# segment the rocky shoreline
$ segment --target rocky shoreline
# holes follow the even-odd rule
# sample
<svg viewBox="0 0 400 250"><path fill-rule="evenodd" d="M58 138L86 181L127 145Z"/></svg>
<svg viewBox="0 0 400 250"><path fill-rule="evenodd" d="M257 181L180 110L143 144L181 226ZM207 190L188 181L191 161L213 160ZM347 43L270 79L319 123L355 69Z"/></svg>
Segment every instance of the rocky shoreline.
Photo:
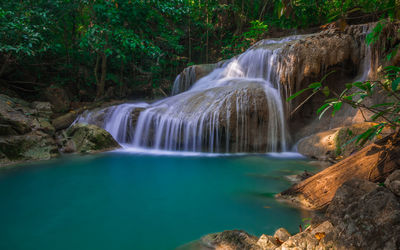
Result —
<svg viewBox="0 0 400 250"><path fill-rule="evenodd" d="M315 213L309 225L302 232L292 235L284 228L280 228L272 235L263 235L257 237L240 230L231 230L207 235L196 241L187 244L177 249L184 250L197 249L201 250L212 249L252 249L256 250L283 249L386 249L399 249L400 245L400 170L396 170L382 183L375 183L360 179L352 179L344 183L337 191L330 204L325 208Z"/></svg>
<svg viewBox="0 0 400 250"><path fill-rule="evenodd" d="M47 160L58 157L62 154L79 153L94 153L119 148L118 144L107 131L94 125L89 125L79 124L69 127L73 122L79 113L83 111L83 108L71 111L62 115L57 115L55 106L49 102L35 102L29 103L19 99L0 94L0 166L7 166L21 163L34 161ZM105 104L92 104L95 105L112 105L116 103L107 103Z"/></svg>

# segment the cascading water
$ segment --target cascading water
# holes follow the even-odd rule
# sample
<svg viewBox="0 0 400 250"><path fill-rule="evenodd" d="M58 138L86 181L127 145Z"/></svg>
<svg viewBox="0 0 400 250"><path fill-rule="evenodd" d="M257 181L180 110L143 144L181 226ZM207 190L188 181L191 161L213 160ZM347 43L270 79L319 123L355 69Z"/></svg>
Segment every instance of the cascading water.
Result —
<svg viewBox="0 0 400 250"><path fill-rule="evenodd" d="M98 126L103 128L109 132L118 143L123 144L132 143L135 126L134 125L134 119L137 118L137 114L135 114L135 111L140 111L149 105L146 103L126 103L124 104L117 105L94 111L86 111L77 118L74 123L83 123L94 124Z"/></svg>
<svg viewBox="0 0 400 250"><path fill-rule="evenodd" d="M173 91L174 96L169 97L151 104L124 104L107 108L96 112L84 113L76 122L82 122L93 123L106 129L121 144L131 147L149 148L176 151L209 152L275 152L288 150L288 136L285 122L290 106L283 103L283 99L292 93L291 85L286 82L283 89L280 79L288 74L287 59L293 60L293 54L287 54L295 43L298 46L304 43L303 38L308 36L293 36L281 39L265 40L259 42L242 54L231 59L211 66L215 69L210 73L196 81L196 67L190 67L184 70L177 78L174 84ZM361 63L359 80L367 79L370 63L370 49L365 45L360 51L360 55L363 59ZM365 28L360 37L362 44L370 28Z"/></svg>
<svg viewBox="0 0 400 250"><path fill-rule="evenodd" d="M187 91L172 97L156 102L140 114L135 133L133 145L140 147L149 147L158 149L192 151L225 152L264 152L285 151L287 147L287 138L284 111L280 88L277 57L281 47L290 41L298 39L298 35L284 39L261 41L244 53L228 61L198 81ZM183 88L175 85L176 90ZM185 80L184 84L188 84Z"/></svg>

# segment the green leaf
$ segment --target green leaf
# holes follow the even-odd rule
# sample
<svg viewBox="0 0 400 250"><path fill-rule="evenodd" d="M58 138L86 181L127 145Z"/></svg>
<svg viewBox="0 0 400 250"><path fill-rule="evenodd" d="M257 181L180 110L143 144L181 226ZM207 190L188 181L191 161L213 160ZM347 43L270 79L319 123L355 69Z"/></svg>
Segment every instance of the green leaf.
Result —
<svg viewBox="0 0 400 250"><path fill-rule="evenodd" d="M297 92L288 98L287 99L288 102L292 100L307 90L309 89L307 88L302 90L301 90Z"/></svg>
<svg viewBox="0 0 400 250"><path fill-rule="evenodd" d="M315 83L311 83L308 87L309 89L313 89L320 88L322 86L321 82L313 82Z"/></svg>
<svg viewBox="0 0 400 250"><path fill-rule="evenodd" d="M327 97L329 97L330 93L329 87L327 86L325 86L322 91L323 94Z"/></svg>
<svg viewBox="0 0 400 250"><path fill-rule="evenodd" d="M330 105L326 107L321 113L319 117L319 119L321 119L324 113L332 107L332 105Z"/></svg>
<svg viewBox="0 0 400 250"><path fill-rule="evenodd" d="M397 91L398 86L400 82L400 78L396 78L396 79L392 81L392 85L391 86L393 91Z"/></svg>

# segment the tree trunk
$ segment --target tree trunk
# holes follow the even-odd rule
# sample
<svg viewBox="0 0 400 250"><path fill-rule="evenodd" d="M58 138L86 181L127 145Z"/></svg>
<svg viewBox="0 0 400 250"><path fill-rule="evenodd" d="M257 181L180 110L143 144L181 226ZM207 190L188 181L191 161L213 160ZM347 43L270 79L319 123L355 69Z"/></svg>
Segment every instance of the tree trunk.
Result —
<svg viewBox="0 0 400 250"><path fill-rule="evenodd" d="M101 54L102 63L101 64L101 76L97 86L97 90L96 99L98 100L104 97L104 93L106 77L107 67L107 58L105 53L103 51Z"/></svg>
<svg viewBox="0 0 400 250"><path fill-rule="evenodd" d="M310 209L321 209L330 203L335 194L337 189L345 182L351 179L356 178L364 179L374 182L383 182L387 176L396 169L400 169L400 137L398 132L380 140L368 146L340 162L293 186L287 190L277 195L277 198L293 202Z"/></svg>

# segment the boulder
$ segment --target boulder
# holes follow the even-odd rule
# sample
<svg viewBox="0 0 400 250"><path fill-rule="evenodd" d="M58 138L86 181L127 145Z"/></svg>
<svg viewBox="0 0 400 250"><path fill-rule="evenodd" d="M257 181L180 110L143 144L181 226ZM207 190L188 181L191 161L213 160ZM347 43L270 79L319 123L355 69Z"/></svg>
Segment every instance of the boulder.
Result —
<svg viewBox="0 0 400 250"><path fill-rule="evenodd" d="M399 235L400 229L400 203L399 198L388 189L366 180L357 179L353 179L344 183L337 191L325 214L326 218L330 220L335 227L340 232L336 241L343 244L348 249L354 248L359 249L400 249L400 239Z"/></svg>
<svg viewBox="0 0 400 250"><path fill-rule="evenodd" d="M260 248L261 249L274 249L278 247L280 245L276 238L273 237L268 235L263 234L259 239L258 238L257 244ZM253 248L256 249L256 247Z"/></svg>
<svg viewBox="0 0 400 250"><path fill-rule="evenodd" d="M395 194L395 195L400 196L400 170L396 170L390 175L388 177L384 183L387 188Z"/></svg>
<svg viewBox="0 0 400 250"><path fill-rule="evenodd" d="M31 104L33 105L31 105L34 110L36 110L37 116L42 117L49 119L52 115L53 114L52 109L52 107L50 103L48 102L40 102L36 101Z"/></svg>
<svg viewBox="0 0 400 250"><path fill-rule="evenodd" d="M280 242L284 242L288 240L292 235L284 228L279 228L279 229L275 231L274 236L275 239L279 239Z"/></svg>
<svg viewBox="0 0 400 250"><path fill-rule="evenodd" d="M67 128L74 122L78 115L78 113L74 111L70 111L72 112L69 112L52 120L52 124L56 130L66 129Z"/></svg>
<svg viewBox="0 0 400 250"><path fill-rule="evenodd" d="M172 95L175 95L185 91L189 89L196 81L210 73L216 68L219 66L216 64L201 64L199 65L193 65L186 68L176 77L172 90Z"/></svg>
<svg viewBox="0 0 400 250"><path fill-rule="evenodd" d="M29 104L21 100L3 95L0 95L0 136L11 135L19 135L27 133L31 131L32 116L33 110L29 109Z"/></svg>
<svg viewBox="0 0 400 250"><path fill-rule="evenodd" d="M100 151L111 150L120 147L118 143L114 139L107 131L101 128L94 125L84 124L78 123L67 129L66 134L69 139L73 142L75 146L76 152L82 153L86 153Z"/></svg>
<svg viewBox="0 0 400 250"><path fill-rule="evenodd" d="M353 178L358 178L375 182L384 181L393 171L397 169L400 164L400 134L398 133L379 140L364 148L356 153L307 179L278 194L277 198L293 202L311 209L320 209L325 207L330 203L334 196L337 189L347 181Z"/></svg>
<svg viewBox="0 0 400 250"><path fill-rule="evenodd" d="M62 88L55 85L51 85L51 86L47 88L44 92L44 94L47 99L52 105L53 111L56 113L60 113L68 111L70 106L70 99L66 91Z"/></svg>
<svg viewBox="0 0 400 250"><path fill-rule="evenodd" d="M257 244L258 238L247 233L247 232L240 230L229 230L220 233L216 233L207 235L202 237L200 241L202 246L211 249L229 250L244 249L261 249Z"/></svg>
<svg viewBox="0 0 400 250"><path fill-rule="evenodd" d="M51 136L41 132L37 131L28 134L15 136L0 137L0 155L4 156L0 160L0 164L4 165L14 163L33 160L47 160L57 155L58 155L58 150L57 145L54 140Z"/></svg>
<svg viewBox="0 0 400 250"><path fill-rule="evenodd" d="M342 159L351 155L360 150L363 146L358 145L355 140L351 142L349 141L363 133L376 124L374 123L360 123L352 125L341 127L321 132L315 134L302 139L297 146L298 152L310 158L325 161L333 161ZM379 137L381 138L386 136L391 133L390 129L385 129ZM375 140L369 141L366 145L370 144L378 138L375 138Z"/></svg>

